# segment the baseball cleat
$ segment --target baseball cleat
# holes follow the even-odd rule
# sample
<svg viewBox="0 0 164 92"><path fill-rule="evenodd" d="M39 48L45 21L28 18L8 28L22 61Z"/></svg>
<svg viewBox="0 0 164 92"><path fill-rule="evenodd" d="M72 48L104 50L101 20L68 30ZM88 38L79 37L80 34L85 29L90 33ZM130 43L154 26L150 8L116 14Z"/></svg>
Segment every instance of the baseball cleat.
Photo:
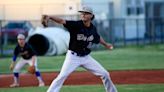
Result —
<svg viewBox="0 0 164 92"><path fill-rule="evenodd" d="M39 87L41 87L45 86L44 82L40 82L42 83L39 83Z"/></svg>
<svg viewBox="0 0 164 92"><path fill-rule="evenodd" d="M11 87L19 87L19 84L18 83L14 83L9 86Z"/></svg>

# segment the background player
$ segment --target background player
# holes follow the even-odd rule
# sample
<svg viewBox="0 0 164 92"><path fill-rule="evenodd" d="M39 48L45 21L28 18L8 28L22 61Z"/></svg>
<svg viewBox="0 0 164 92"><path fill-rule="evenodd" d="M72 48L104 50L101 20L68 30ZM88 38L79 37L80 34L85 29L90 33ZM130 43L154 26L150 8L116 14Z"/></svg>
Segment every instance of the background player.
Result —
<svg viewBox="0 0 164 92"><path fill-rule="evenodd" d="M36 71L35 74L39 82L39 86L44 86L44 83L41 77L41 75L37 67L37 57L35 52L29 44L25 42L25 36L22 34L20 34L17 36L18 44L15 49L14 51L13 60L10 66L10 69L13 70L14 78L14 83L9 86L12 87L18 87L19 85L19 79L18 81L19 77L19 74L20 70L25 64L29 64L30 66L34 67ZM21 55L21 57L19 61L17 63L15 67L16 59L19 54Z"/></svg>
<svg viewBox="0 0 164 92"><path fill-rule="evenodd" d="M61 19L62 18L48 16L46 15L43 16L42 23L45 26L47 26L47 23L49 19L60 24L63 24L65 28L67 28L70 33L70 36L69 49L67 52L65 60L59 75L57 77L52 83L47 91L48 92L59 92L64 82L69 75L77 68L81 66L91 72L97 76L100 76L102 80L106 90L106 92L117 92L117 90L111 80L108 72L94 59L89 55L91 51L90 49L92 45L92 44L96 44L100 43L109 49L112 49L113 47L112 45L105 42L102 37L99 36L97 32L96 28L92 23L91 21L94 19L94 15L91 8L87 7L83 7L81 11L79 11L81 14L81 20L77 21L69 21Z"/></svg>

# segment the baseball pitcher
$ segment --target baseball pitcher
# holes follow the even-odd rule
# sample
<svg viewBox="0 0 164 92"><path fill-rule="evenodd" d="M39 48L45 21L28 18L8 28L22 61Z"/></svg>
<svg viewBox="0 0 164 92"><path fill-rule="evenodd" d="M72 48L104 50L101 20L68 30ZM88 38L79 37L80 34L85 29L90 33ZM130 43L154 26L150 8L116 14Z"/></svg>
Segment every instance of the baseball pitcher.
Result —
<svg viewBox="0 0 164 92"><path fill-rule="evenodd" d="M66 20L56 17L55 17L44 15L42 19L42 24L45 26L47 26L47 22L49 19L60 24L63 24L66 29L70 32L70 37L69 48L67 52L65 60L59 75L57 77L51 84L47 91L48 92L59 92L63 84L66 79L76 68L81 67L82 67L89 71L95 75L101 77L102 80L106 90L106 92L117 92L117 90L113 83L107 70L106 70L94 59L90 56L91 49L92 44L96 44L100 43L106 47L107 49L111 49L114 47L110 44L105 42L102 37L101 38L97 32L96 28L92 23L93 18L94 20L94 15L92 9L89 7L83 7L82 10L78 11L81 13L81 20L75 21Z"/></svg>

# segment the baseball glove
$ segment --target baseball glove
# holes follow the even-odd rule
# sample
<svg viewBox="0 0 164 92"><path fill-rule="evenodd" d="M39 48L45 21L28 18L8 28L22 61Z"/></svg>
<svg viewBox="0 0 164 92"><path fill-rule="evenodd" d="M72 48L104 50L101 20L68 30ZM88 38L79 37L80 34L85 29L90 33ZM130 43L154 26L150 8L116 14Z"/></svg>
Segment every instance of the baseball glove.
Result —
<svg viewBox="0 0 164 92"><path fill-rule="evenodd" d="M44 27L48 27L48 23L47 16L45 15L43 15L41 21L41 22Z"/></svg>
<svg viewBox="0 0 164 92"><path fill-rule="evenodd" d="M29 66L27 69L28 73L33 74L37 71L35 71L35 66Z"/></svg>

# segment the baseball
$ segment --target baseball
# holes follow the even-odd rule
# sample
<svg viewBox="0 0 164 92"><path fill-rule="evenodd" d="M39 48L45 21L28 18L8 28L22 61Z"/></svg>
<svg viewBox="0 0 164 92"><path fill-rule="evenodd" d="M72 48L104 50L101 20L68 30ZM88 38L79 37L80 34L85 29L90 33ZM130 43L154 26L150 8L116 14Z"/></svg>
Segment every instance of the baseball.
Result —
<svg viewBox="0 0 164 92"><path fill-rule="evenodd" d="M111 46L110 48L112 51L113 47L113 46Z"/></svg>

